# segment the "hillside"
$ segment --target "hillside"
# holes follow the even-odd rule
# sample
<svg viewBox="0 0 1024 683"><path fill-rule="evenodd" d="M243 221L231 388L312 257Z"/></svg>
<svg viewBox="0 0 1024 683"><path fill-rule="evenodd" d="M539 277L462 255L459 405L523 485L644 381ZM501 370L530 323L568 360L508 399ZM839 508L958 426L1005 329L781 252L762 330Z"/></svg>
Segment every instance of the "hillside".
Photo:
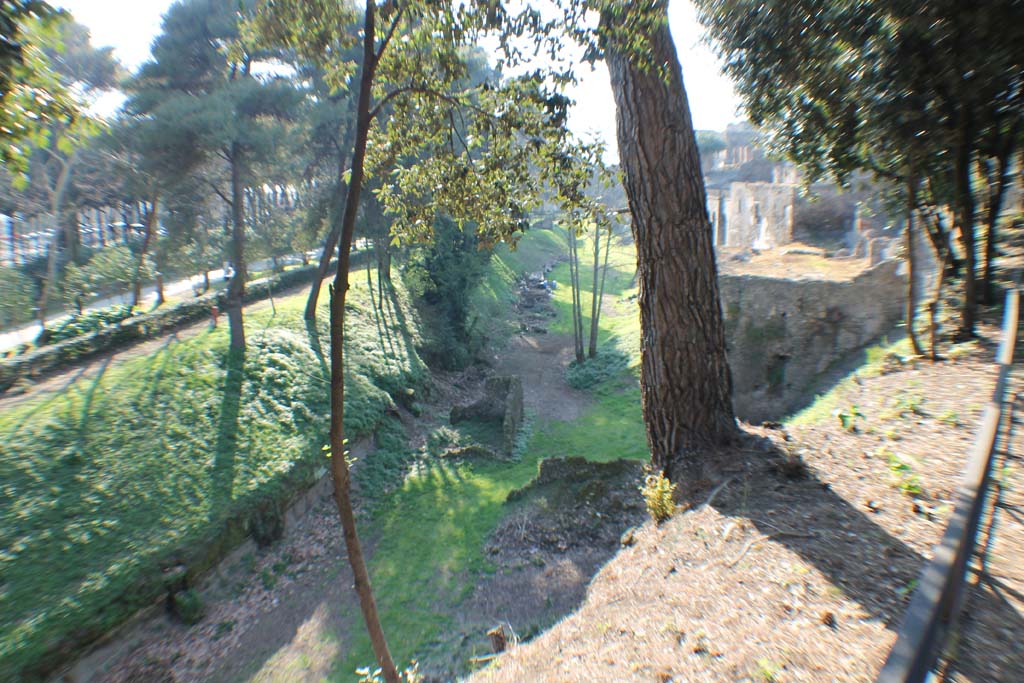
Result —
<svg viewBox="0 0 1024 683"><path fill-rule="evenodd" d="M265 304L252 308L247 324L252 341L243 356L228 354L226 325L168 337L142 354L113 364L102 363L80 378L73 374L28 397L5 399L0 420L0 476L4 494L0 499L0 586L0 678L43 662L72 645L100 634L167 591L189 583L249 533L269 543L280 533L282 505L322 472L328 410L322 339L326 339L326 303L317 326L307 328L301 317L304 295L299 292L276 301L276 310ZM419 337L415 314L398 284L384 302L375 303L368 288L356 281L349 311L350 366L346 425L354 440L376 433L401 435L401 426L387 415L399 393L422 386L427 371L414 350ZM360 470L360 483L371 489L386 485L400 455L380 447Z"/></svg>

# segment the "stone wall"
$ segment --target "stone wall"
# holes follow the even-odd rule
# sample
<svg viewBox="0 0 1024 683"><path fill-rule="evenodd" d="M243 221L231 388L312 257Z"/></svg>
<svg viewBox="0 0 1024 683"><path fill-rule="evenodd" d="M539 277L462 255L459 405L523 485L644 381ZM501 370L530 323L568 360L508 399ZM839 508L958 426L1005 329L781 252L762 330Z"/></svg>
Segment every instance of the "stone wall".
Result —
<svg viewBox="0 0 1024 683"><path fill-rule="evenodd" d="M765 249L784 245L793 241L793 210L796 198L796 186L767 183L732 183L729 188L726 216L726 246Z"/></svg>
<svg viewBox="0 0 1024 683"><path fill-rule="evenodd" d="M748 275L721 275L719 280L734 387L734 407L739 418L752 422L778 419L799 406L823 372L891 330L902 317L905 286L896 260L888 260L866 270L852 280L788 279Z"/></svg>

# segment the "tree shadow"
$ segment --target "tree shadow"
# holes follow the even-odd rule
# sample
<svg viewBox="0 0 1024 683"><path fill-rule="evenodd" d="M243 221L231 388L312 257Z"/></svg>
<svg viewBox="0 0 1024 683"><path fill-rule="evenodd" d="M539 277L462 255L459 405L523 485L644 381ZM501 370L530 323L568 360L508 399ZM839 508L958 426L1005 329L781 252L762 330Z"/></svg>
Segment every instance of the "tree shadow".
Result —
<svg viewBox="0 0 1024 683"><path fill-rule="evenodd" d="M914 585L924 567L925 557L893 535L836 492L810 468L790 467L792 460L784 447L765 437L752 437L747 444L749 449L731 453L723 462L723 473L734 479L715 496L711 505L723 515L749 519L760 533L794 552L821 572L831 584L892 630L898 628Z"/></svg>
<svg viewBox="0 0 1024 683"><path fill-rule="evenodd" d="M330 376L330 369L325 358L320 336L319 328L316 321L306 320L304 322L310 347L317 359L319 364L323 379L328 380Z"/></svg>
<svg viewBox="0 0 1024 683"><path fill-rule="evenodd" d="M978 583L969 587L964 607L959 620L959 647L955 648L954 659L945 672L942 680L965 680L977 683L1015 683L1024 680L1024 641L1019 637L1024 631L1024 617L1014 603L1024 604L1024 594L987 573L981 573Z"/></svg>
<svg viewBox="0 0 1024 683"><path fill-rule="evenodd" d="M235 462L238 449L238 436L241 396L244 377L245 349L229 349L226 353L226 374L222 391L222 398L218 421L213 463L210 475L210 501L209 520L215 521L221 518L229 507L233 496L233 487L235 472Z"/></svg>
<svg viewBox="0 0 1024 683"><path fill-rule="evenodd" d="M398 299L397 291L393 284L389 279L385 279L382 283L382 288L385 294L385 301L388 309L387 314L389 318L395 322L400 333L404 344L403 352L406 353L415 346L413 338L409 328L409 324L402 309L402 307Z"/></svg>

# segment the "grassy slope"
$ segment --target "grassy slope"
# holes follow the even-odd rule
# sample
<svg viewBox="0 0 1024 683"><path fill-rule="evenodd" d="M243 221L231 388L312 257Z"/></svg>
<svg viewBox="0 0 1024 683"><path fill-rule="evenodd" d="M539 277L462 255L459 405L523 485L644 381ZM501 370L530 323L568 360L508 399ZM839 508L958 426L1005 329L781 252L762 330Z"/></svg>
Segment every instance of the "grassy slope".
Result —
<svg viewBox="0 0 1024 683"><path fill-rule="evenodd" d="M0 637L0 678L35 662L67 635L102 632L160 593L160 568L188 559L193 564L214 560L196 555L223 541L226 528L237 536L249 513L311 479L322 463L328 412L325 367L317 353L317 335L326 342L325 309L318 331L310 333L301 319L303 294L278 300L276 316L265 307L246 317L250 344L244 359L228 354L226 325L180 343L170 342L151 356L131 359L57 394L38 396L0 414ZM370 433L392 403L389 393L417 383L426 373L411 346L416 333L399 291L386 304L384 317L374 314L365 288L355 279L348 326L353 362L349 383L347 424L353 436Z"/></svg>
<svg viewBox="0 0 1024 683"><path fill-rule="evenodd" d="M483 551L486 539L505 513L504 501L509 492L530 482L543 458L578 455L597 461L648 457L635 377L629 373L598 386L593 406L573 422L547 422L531 433L519 461L514 463L475 462L454 464L436 460L424 471L407 478L402 488L376 511L371 522L372 532L380 539L369 562L389 641L397 660L446 658L464 644L456 626L453 607L472 592L476 577L492 569ZM481 286L476 298L477 311L490 316L507 316L508 306L515 297L515 274L536 271L565 252L565 238L550 231L537 231L524 237L515 253L502 248L496 253L489 278ZM633 348L640 328L633 303L616 301L629 297L633 263L629 247L615 249L606 289L606 306L610 314L603 317L600 338L604 344ZM354 670L374 661L368 639L360 629L348 644L347 657L336 665L335 680L350 681ZM570 330L568 268L562 263L551 276L559 281L554 303L559 315L552 331Z"/></svg>

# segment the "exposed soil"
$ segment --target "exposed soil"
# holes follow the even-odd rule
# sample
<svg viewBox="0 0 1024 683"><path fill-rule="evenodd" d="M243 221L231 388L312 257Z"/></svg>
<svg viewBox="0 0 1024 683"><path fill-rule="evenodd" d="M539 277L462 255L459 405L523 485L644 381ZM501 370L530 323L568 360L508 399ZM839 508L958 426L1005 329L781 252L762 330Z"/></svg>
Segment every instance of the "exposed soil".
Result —
<svg viewBox="0 0 1024 683"><path fill-rule="evenodd" d="M887 374L863 378L845 388L840 410L849 416L853 405L862 416L844 426L837 416L789 430L749 427L746 446L707 455L716 477L691 496L696 505L659 527L648 524L635 534L636 545L623 550L596 575L581 609L532 642L512 650L473 677L472 681L873 681L895 639L897 627L921 569L942 531L981 407L990 392L994 375L990 341L970 353L944 363L892 364Z"/></svg>

